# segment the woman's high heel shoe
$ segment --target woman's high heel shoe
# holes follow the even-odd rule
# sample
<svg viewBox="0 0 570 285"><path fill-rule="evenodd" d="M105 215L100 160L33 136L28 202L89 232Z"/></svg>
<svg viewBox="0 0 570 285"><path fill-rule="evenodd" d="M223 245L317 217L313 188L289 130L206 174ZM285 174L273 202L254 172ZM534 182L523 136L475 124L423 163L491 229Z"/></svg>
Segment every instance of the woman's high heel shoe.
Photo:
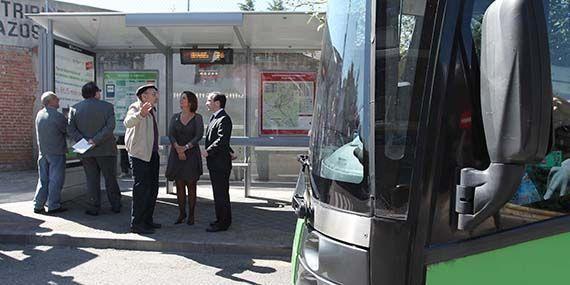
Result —
<svg viewBox="0 0 570 285"><path fill-rule="evenodd" d="M190 216L187 221L187 224L190 225L194 225L195 221L194 220L194 216Z"/></svg>
<svg viewBox="0 0 570 285"><path fill-rule="evenodd" d="M184 220L186 217L186 215L179 215L179 216L175 223L173 224L181 224Z"/></svg>

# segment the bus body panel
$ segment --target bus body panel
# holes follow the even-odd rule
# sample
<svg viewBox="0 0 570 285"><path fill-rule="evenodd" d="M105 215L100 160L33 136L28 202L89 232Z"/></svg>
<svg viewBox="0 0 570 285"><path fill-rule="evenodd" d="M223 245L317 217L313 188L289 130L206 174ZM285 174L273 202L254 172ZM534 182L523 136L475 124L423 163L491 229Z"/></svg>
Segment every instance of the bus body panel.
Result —
<svg viewBox="0 0 570 285"><path fill-rule="evenodd" d="M570 232L519 244L491 251L434 264L427 266L426 285L453 285L457 284L468 285L491 284L509 285L542 284L567 284L567 259L570 254Z"/></svg>

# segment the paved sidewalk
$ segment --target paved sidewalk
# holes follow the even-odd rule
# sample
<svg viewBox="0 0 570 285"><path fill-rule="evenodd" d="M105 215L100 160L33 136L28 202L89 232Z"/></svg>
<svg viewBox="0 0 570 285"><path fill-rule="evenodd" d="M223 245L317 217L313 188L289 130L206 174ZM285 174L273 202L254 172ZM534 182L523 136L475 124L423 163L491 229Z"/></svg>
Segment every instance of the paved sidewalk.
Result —
<svg viewBox="0 0 570 285"><path fill-rule="evenodd" d="M29 201L33 199L37 183L37 176L38 178L37 170L27 170L25 171L18 171L0 172L0 203L24 201Z"/></svg>
<svg viewBox="0 0 570 285"><path fill-rule="evenodd" d="M196 225L190 226L185 224L173 225L178 213L178 209L175 195L165 194L165 188L161 189L154 217L156 222L162 223L163 228L151 235L141 235L130 233L129 228L132 180L120 180L123 191L123 211L119 214L112 213L104 192L102 194L102 213L95 218L84 214L86 199L85 195L76 196L64 202L69 211L54 216L34 214L32 201L0 203L0 243L36 244L43 245L166 251L186 251L208 253L241 254L241 253L276 256L286 256L290 254L296 218L290 205L258 199L245 198L243 187L231 187L230 193L232 202L233 224L227 232L209 233L205 231L209 222L215 219L211 187L207 184L198 186L198 201L196 211ZM286 201L290 199L291 191L286 189L264 189L256 188L251 195Z"/></svg>

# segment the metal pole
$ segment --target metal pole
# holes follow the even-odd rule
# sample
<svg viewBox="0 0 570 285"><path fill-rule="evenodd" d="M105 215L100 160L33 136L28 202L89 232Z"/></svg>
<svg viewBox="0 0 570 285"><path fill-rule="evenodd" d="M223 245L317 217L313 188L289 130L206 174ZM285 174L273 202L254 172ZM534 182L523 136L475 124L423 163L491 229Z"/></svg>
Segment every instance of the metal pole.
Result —
<svg viewBox="0 0 570 285"><path fill-rule="evenodd" d="M46 64L45 69L46 67L46 81L47 79L46 86L47 90L51 91L55 91L54 80L55 80L54 71L55 62L54 53L53 27L53 20L48 20L48 27L46 33Z"/></svg>
<svg viewBox="0 0 570 285"><path fill-rule="evenodd" d="M173 52L172 48L168 48L165 53L166 61L166 89L165 100L166 108L164 108L166 114L163 117L166 123L165 126L165 134L168 134L169 124L170 118L173 114L173 107L172 105L174 92L173 91ZM167 180L166 185L166 190L167 194L174 194L173 187L173 183Z"/></svg>
<svg viewBox="0 0 570 285"><path fill-rule="evenodd" d="M38 53L40 65L40 75L41 91L42 93L47 91L47 79L46 68L45 68L47 64L46 51L46 33L45 29L41 29L39 43L39 49Z"/></svg>
<svg viewBox="0 0 570 285"><path fill-rule="evenodd" d="M250 100L249 100L251 88L251 74L252 70L251 55L251 50L248 46L246 49L246 75L245 98L245 118L244 131L246 137L251 137L251 130L250 132L249 124L252 120L249 110L250 110L249 104ZM244 194L245 198L250 197L251 177L251 147L249 146L245 146L244 154L245 158L246 165L244 179Z"/></svg>
<svg viewBox="0 0 570 285"><path fill-rule="evenodd" d="M190 12L190 0L187 0L187 11Z"/></svg>
<svg viewBox="0 0 570 285"><path fill-rule="evenodd" d="M42 86L43 92L50 91L54 91L54 58L53 25L53 21L48 19L47 28L48 29L44 29L44 33L40 44L41 50L40 54L42 55L43 59L41 62L42 64ZM49 12L50 9L49 0L45 0L45 12Z"/></svg>

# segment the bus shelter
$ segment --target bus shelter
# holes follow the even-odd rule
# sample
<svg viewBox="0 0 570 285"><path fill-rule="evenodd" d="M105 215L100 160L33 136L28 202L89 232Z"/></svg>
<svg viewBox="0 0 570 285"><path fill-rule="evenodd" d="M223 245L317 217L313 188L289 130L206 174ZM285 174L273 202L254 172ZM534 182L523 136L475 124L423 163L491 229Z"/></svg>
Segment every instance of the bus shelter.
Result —
<svg viewBox="0 0 570 285"><path fill-rule="evenodd" d="M128 105L136 100L134 89L145 83L156 83L161 94L158 109L161 144L168 148L167 132L171 116L179 111L178 95L185 90L193 91L199 98L198 112L208 119L209 114L205 106L206 97L209 92L217 91L225 93L228 99L226 110L232 117L234 125L231 142L239 157L234 163L232 179L243 182L246 196L251 196L252 183L262 185L270 184L288 188L294 184L298 170L295 155L306 152L314 99L322 33L318 28L319 22L308 14L296 12L163 13L105 13L44 13L27 15L46 29L40 40L41 86L43 91L54 90L61 99L60 105L64 114L70 106L81 100L81 86L88 81L95 80L103 91L104 99L114 104L117 121L115 133L119 136L125 133L122 123ZM167 192L172 192L172 186L167 182ZM167 157L163 156L161 163L165 163Z"/></svg>

